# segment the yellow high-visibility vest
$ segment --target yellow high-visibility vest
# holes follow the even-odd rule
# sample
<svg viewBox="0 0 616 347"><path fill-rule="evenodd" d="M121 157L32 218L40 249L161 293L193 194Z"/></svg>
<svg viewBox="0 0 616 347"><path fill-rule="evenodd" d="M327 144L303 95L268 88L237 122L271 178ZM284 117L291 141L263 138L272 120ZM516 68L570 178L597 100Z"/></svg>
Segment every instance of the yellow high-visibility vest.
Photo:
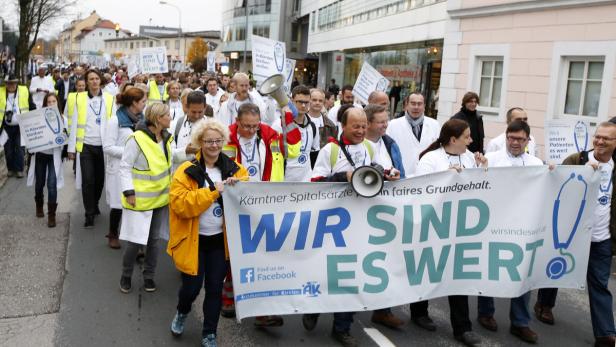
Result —
<svg viewBox="0 0 616 347"><path fill-rule="evenodd" d="M67 112L67 126L68 126L67 130L70 136L70 133L72 125L72 119L74 112L76 101L77 92L70 92L67 96L67 102L65 108L66 106Z"/></svg>
<svg viewBox="0 0 616 347"><path fill-rule="evenodd" d="M158 87L157 83L153 80L151 80L149 85L148 100L148 106L149 106L155 103L160 103L165 102L168 100L169 96L167 92L167 83L164 84L164 93L162 97L161 96Z"/></svg>
<svg viewBox="0 0 616 347"><path fill-rule="evenodd" d="M137 211L147 211L162 207L168 204L169 200L169 189L171 181L171 176L170 172L172 164L172 157L171 146L172 137L169 137L165 145L167 150L167 158L162 151L160 145L151 139L145 132L139 130L130 135L134 138L147 161L149 166L147 170L140 170L134 167L132 169L132 177L135 194L135 206L128 204L126 197L122 194L122 204L124 208Z"/></svg>
<svg viewBox="0 0 616 347"><path fill-rule="evenodd" d="M18 106L21 113L29 112L29 89L25 86L18 86L17 92L18 102ZM6 110L7 95L6 86L2 86L0 89L0 126L4 120L5 108Z"/></svg>
<svg viewBox="0 0 616 347"><path fill-rule="evenodd" d="M83 148L83 144L85 137L85 132L87 116L88 100L88 91L77 93L75 102L77 106L77 120L76 141L76 145L75 147L77 152L81 153ZM106 113L107 119L111 118L112 114L113 104L113 96L103 91L103 98L105 103Z"/></svg>

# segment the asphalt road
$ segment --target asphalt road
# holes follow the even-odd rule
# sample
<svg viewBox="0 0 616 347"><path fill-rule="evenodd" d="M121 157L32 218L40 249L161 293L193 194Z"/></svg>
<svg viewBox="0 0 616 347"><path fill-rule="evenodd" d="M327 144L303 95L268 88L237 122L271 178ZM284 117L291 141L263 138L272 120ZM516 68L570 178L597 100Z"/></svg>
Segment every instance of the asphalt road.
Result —
<svg viewBox="0 0 616 347"><path fill-rule="evenodd" d="M164 252L165 245L161 242L156 281L159 290L153 293L143 291L141 277L137 267L133 276L133 292L123 295L119 290L122 251L107 248L105 235L108 222L108 209L103 198L100 205L103 215L97 218L95 229L82 229L84 219L80 192L74 190L71 174L67 174L67 185L60 193L60 212L65 212L56 231L49 229L34 217L33 190L25 187L25 180L10 179L0 191L0 252L12 251L10 256L0 256L0 346L199 346L202 317L201 309L202 295L197 299L189 318L184 335L180 338L173 338L168 329L175 310L180 278L170 259ZM221 317L218 332L220 346L338 346L329 336L331 328L331 314L323 314L315 330L309 333L302 328L300 316L285 316L285 325L279 328L260 329L253 326L253 319L246 319L241 323ZM462 346L452 338L446 299L431 300L430 313L439 328L433 334L408 323L399 331L371 324L369 312L357 313L351 332L363 346ZM586 292L575 290L561 290L555 310L556 325L548 326L533 319L531 326L539 335L539 344L543 346L590 346L594 343ZM470 298L474 330L483 338L485 346L520 346L527 345L508 333L508 299L496 299L499 331L495 333L485 330L475 322L476 299ZM48 232L47 237L29 237L27 249L16 235L27 228L31 233ZM22 250L22 256L30 259L27 267L17 267L15 260L16 248ZM409 320L408 306L394 307L394 313L405 320ZM36 251L29 256L25 250ZM66 261L65 268L57 264ZM31 256L37 252L45 256ZM20 222L8 224L7 220ZM532 305L537 297L533 294ZM66 230L67 241L62 230ZM613 280L610 287L614 290Z"/></svg>

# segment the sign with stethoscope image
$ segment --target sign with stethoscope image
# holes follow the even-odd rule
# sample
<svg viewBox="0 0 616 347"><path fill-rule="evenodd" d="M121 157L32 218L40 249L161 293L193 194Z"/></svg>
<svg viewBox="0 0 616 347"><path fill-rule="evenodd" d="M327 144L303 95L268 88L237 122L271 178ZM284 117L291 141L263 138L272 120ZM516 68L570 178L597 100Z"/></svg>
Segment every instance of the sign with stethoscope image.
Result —
<svg viewBox="0 0 616 347"><path fill-rule="evenodd" d="M545 126L545 137L546 141L545 146L545 156L548 163L561 164L564 159L571 154L588 150L591 142L592 128L590 123L581 120L561 119L555 120L547 120Z"/></svg>
<svg viewBox="0 0 616 347"><path fill-rule="evenodd" d="M67 143L67 135L65 123L63 117L56 106L48 107L25 113L19 115L21 137L28 151L32 153L63 146Z"/></svg>
<svg viewBox="0 0 616 347"><path fill-rule="evenodd" d="M140 73L148 74L157 73L168 73L168 67L167 52L166 47L162 46L163 47L156 47L140 48L140 57L139 59Z"/></svg>
<svg viewBox="0 0 616 347"><path fill-rule="evenodd" d="M276 74L281 74L285 71L286 55L286 46L284 42L273 40L255 35L252 35L252 69L253 75L257 83L258 88L264 80L269 77Z"/></svg>

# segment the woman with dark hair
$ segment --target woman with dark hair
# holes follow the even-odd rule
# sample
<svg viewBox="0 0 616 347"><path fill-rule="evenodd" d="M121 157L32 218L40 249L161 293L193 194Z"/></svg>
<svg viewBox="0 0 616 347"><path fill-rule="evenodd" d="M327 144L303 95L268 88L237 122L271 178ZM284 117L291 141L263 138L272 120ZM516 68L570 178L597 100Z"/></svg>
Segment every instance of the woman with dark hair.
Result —
<svg viewBox="0 0 616 347"><path fill-rule="evenodd" d="M43 189L47 184L48 196L48 219L47 224L50 228L56 226L57 194L57 190L63 187L64 182L61 157L63 146L38 152L32 154L30 168L29 166L27 185L31 187L34 183L35 189L36 217L40 218L44 218L44 196ZM42 107L52 107L58 105L58 100L56 94L48 93L43 100ZM63 117L60 117L63 123ZM63 124L62 129L65 128Z"/></svg>
<svg viewBox="0 0 616 347"><path fill-rule="evenodd" d="M453 116L452 119L460 119L465 121L469 124L472 141L468 148L473 153L479 152L484 153L484 129L482 117L477 111L477 108L479 104L479 96L475 92L469 91L463 97L460 111Z"/></svg>
<svg viewBox="0 0 616 347"><path fill-rule="evenodd" d="M146 96L143 90L128 85L122 92L116 96L116 102L119 107L116 112L116 116L109 119L103 141L103 150L107 157L105 170L106 178L106 196L107 202L111 208L110 212L109 223L108 244L111 249L120 249L120 244L118 239L119 233L119 229L122 213L121 190L118 172L125 144L129 136L133 133L138 122L143 121L143 113L146 103Z"/></svg>
<svg viewBox="0 0 616 347"><path fill-rule="evenodd" d="M487 167L487 159L480 153L472 154L466 147L473 142L468 123L462 120L456 119L451 119L443 124L438 139L428 147L425 151L420 154L419 161L416 172L417 175L424 175L443 171L451 169L460 172L466 168ZM463 343L468 346L475 346L480 344L481 340L479 336L472 331L472 324L469 317L468 296L460 295L448 296L450 311L450 319L455 339Z"/></svg>

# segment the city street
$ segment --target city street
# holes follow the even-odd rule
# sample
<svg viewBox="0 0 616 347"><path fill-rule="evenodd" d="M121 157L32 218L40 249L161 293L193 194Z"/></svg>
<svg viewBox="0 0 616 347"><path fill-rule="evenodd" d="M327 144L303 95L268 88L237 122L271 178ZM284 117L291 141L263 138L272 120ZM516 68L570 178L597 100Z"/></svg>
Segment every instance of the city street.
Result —
<svg viewBox="0 0 616 347"><path fill-rule="evenodd" d="M185 333L181 338L173 338L169 331L169 325L175 311L176 299L180 278L162 244L156 281L159 290L147 294L142 288L141 277L136 270L133 279L133 290L129 295L119 292L120 265L122 252L107 247L105 238L108 214L103 198L101 202L102 215L97 218L95 229L83 229L83 213L80 193L75 190L70 167L65 163L66 186L61 190L59 208L60 214L58 226L54 229L47 228L43 220L34 218L33 190L25 185L26 181L10 178L0 192L0 278L0 346L195 346L199 343L202 317L201 308L202 297L198 298L189 317ZM233 320L221 318L218 333L220 346L337 346L329 336L331 325L331 314L323 314L315 331L308 332L303 329L300 316L287 316L282 328L260 329L253 327L253 319L247 319L240 324ZM459 346L452 338L449 323L447 301L442 298L431 302L430 313L439 328L433 334L409 324L398 332L370 323L370 312L359 313L355 317L352 333L363 346ZM555 311L556 326L549 326L533 320L531 326L539 335L539 344L543 346L591 346L593 342L586 292L574 290L561 290ZM474 330L482 336L485 346L517 346L526 345L508 333L508 299L496 299L499 331L493 334L479 326L475 321L476 299L470 299ZM394 308L394 313L408 322L409 318L408 306Z"/></svg>

